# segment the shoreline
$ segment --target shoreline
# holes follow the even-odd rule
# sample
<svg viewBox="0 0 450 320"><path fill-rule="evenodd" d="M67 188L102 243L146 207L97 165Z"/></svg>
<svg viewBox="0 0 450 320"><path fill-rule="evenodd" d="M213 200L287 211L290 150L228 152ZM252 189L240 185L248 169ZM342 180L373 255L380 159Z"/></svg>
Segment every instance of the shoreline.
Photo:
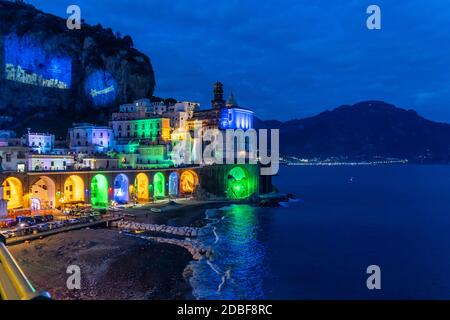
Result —
<svg viewBox="0 0 450 320"><path fill-rule="evenodd" d="M49 291L53 299L59 300L72 299L92 300L151 299L157 300L172 299L195 299L190 281L192 274L189 266L196 258L186 249L172 243L161 243L129 236L119 230L98 228L85 228L77 230L65 232L29 242L8 246L11 252L36 289ZM206 225L206 210L243 202L223 201L211 201L182 200L182 204L159 203L130 208L126 208L124 221L184 227L202 228ZM68 265L79 265L81 272L81 290L67 290L66 281L69 276L66 272ZM165 212L152 212L151 208L166 208Z"/></svg>

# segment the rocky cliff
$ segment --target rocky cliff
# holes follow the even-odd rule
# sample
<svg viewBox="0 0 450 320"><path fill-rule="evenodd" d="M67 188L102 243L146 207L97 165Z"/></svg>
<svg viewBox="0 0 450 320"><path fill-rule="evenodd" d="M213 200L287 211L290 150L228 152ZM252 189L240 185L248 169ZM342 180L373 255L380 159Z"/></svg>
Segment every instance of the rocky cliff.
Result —
<svg viewBox="0 0 450 320"><path fill-rule="evenodd" d="M0 0L0 128L13 128L20 134L27 126L35 130L54 130L61 135L65 135L68 125L75 121L84 121L103 122L107 120L109 112L120 104L141 98L150 98L153 94L155 82L153 69L149 58L134 48L131 37L114 34L112 30L101 26L89 26L83 22L81 30L69 30L66 26L66 20L40 11L30 5Z"/></svg>

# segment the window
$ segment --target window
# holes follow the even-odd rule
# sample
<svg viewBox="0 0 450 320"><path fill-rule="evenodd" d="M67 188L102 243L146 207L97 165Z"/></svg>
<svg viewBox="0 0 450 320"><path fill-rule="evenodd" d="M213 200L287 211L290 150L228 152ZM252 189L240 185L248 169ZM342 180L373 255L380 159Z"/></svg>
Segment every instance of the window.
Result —
<svg viewBox="0 0 450 320"><path fill-rule="evenodd" d="M5 157L6 158L5 161L7 162L11 162L11 154L9 154L7 153Z"/></svg>
<svg viewBox="0 0 450 320"><path fill-rule="evenodd" d="M80 138L80 134L81 133L77 132L76 137L78 140Z"/></svg>
<svg viewBox="0 0 450 320"><path fill-rule="evenodd" d="M54 161L51 161L51 165L53 168L54 165Z"/></svg>

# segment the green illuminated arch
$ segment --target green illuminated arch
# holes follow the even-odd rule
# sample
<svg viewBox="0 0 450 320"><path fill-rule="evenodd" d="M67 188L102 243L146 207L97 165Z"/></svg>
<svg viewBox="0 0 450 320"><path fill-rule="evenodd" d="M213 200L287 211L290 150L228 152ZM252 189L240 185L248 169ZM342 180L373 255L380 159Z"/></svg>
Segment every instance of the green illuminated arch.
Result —
<svg viewBox="0 0 450 320"><path fill-rule="evenodd" d="M235 199L245 199L249 197L255 190L254 184L251 180L247 170L244 167L236 166L229 171L226 178L227 188L227 194L228 198Z"/></svg>
<svg viewBox="0 0 450 320"><path fill-rule="evenodd" d="M157 172L154 176L153 181L154 197L157 198L164 198L165 196L165 176L161 172Z"/></svg>
<svg viewBox="0 0 450 320"><path fill-rule="evenodd" d="M100 174L96 174L98 175L94 176L91 182L91 203L94 208L107 208L108 206L108 183L107 179L104 175Z"/></svg>

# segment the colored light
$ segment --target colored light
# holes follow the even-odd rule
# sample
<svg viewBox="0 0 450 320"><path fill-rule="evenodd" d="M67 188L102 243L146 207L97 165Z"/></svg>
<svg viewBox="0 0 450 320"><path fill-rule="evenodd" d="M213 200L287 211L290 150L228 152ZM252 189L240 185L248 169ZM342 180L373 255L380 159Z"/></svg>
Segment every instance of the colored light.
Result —
<svg viewBox="0 0 450 320"><path fill-rule="evenodd" d="M104 175L100 174L97 174L97 175L93 177L91 184L91 202L93 207L96 208L106 208L108 205L108 183L107 179Z"/></svg>
<svg viewBox="0 0 450 320"><path fill-rule="evenodd" d="M198 184L198 177L196 173L190 170L188 170L183 172L180 178L180 182L181 190L183 193L187 193L189 194L193 193L195 189Z"/></svg>
<svg viewBox="0 0 450 320"><path fill-rule="evenodd" d="M172 196L177 196L178 194L178 180L179 180L177 172L172 172L169 177L169 194Z"/></svg>
<svg viewBox="0 0 450 320"><path fill-rule="evenodd" d="M111 104L115 102L117 96L118 86L116 81L112 75L108 72L103 70L96 70L89 75L84 84L84 91L86 96L87 96L94 106L106 106Z"/></svg>
<svg viewBox="0 0 450 320"><path fill-rule="evenodd" d="M9 177L4 181L2 185L4 189L4 200L8 200L7 209L14 209L23 207L24 200L23 199L23 189L22 182L18 179L14 177Z"/></svg>
<svg viewBox="0 0 450 320"><path fill-rule="evenodd" d="M5 60L5 75L6 79L32 85L46 87L62 89L67 89L71 87L72 69L72 62L69 56L60 56L47 52L42 45L27 35L21 36L14 34L9 34L4 38Z"/></svg>
<svg viewBox="0 0 450 320"><path fill-rule="evenodd" d="M232 199L245 199L252 195L256 190L257 186L253 179L245 168L238 166L236 166L230 170L227 175L227 196Z"/></svg>
<svg viewBox="0 0 450 320"><path fill-rule="evenodd" d="M127 203L129 200L129 181L128 177L124 174L120 174L115 178L114 185L114 200L118 203Z"/></svg>
<svg viewBox="0 0 450 320"><path fill-rule="evenodd" d="M65 202L82 202L86 199L83 193L84 188L85 188L83 179L79 176L75 175L70 175L66 180L64 184L64 194ZM86 189L86 193L88 193L88 189Z"/></svg>
<svg viewBox="0 0 450 320"><path fill-rule="evenodd" d="M164 175L160 172L157 172L154 176L153 180L154 190L154 197L157 198L164 198L165 196L165 179Z"/></svg>
<svg viewBox="0 0 450 320"><path fill-rule="evenodd" d="M136 177L135 183L136 187L135 187L137 195L136 194L138 202L148 202L149 200L149 181L148 176L144 173L139 173Z"/></svg>

